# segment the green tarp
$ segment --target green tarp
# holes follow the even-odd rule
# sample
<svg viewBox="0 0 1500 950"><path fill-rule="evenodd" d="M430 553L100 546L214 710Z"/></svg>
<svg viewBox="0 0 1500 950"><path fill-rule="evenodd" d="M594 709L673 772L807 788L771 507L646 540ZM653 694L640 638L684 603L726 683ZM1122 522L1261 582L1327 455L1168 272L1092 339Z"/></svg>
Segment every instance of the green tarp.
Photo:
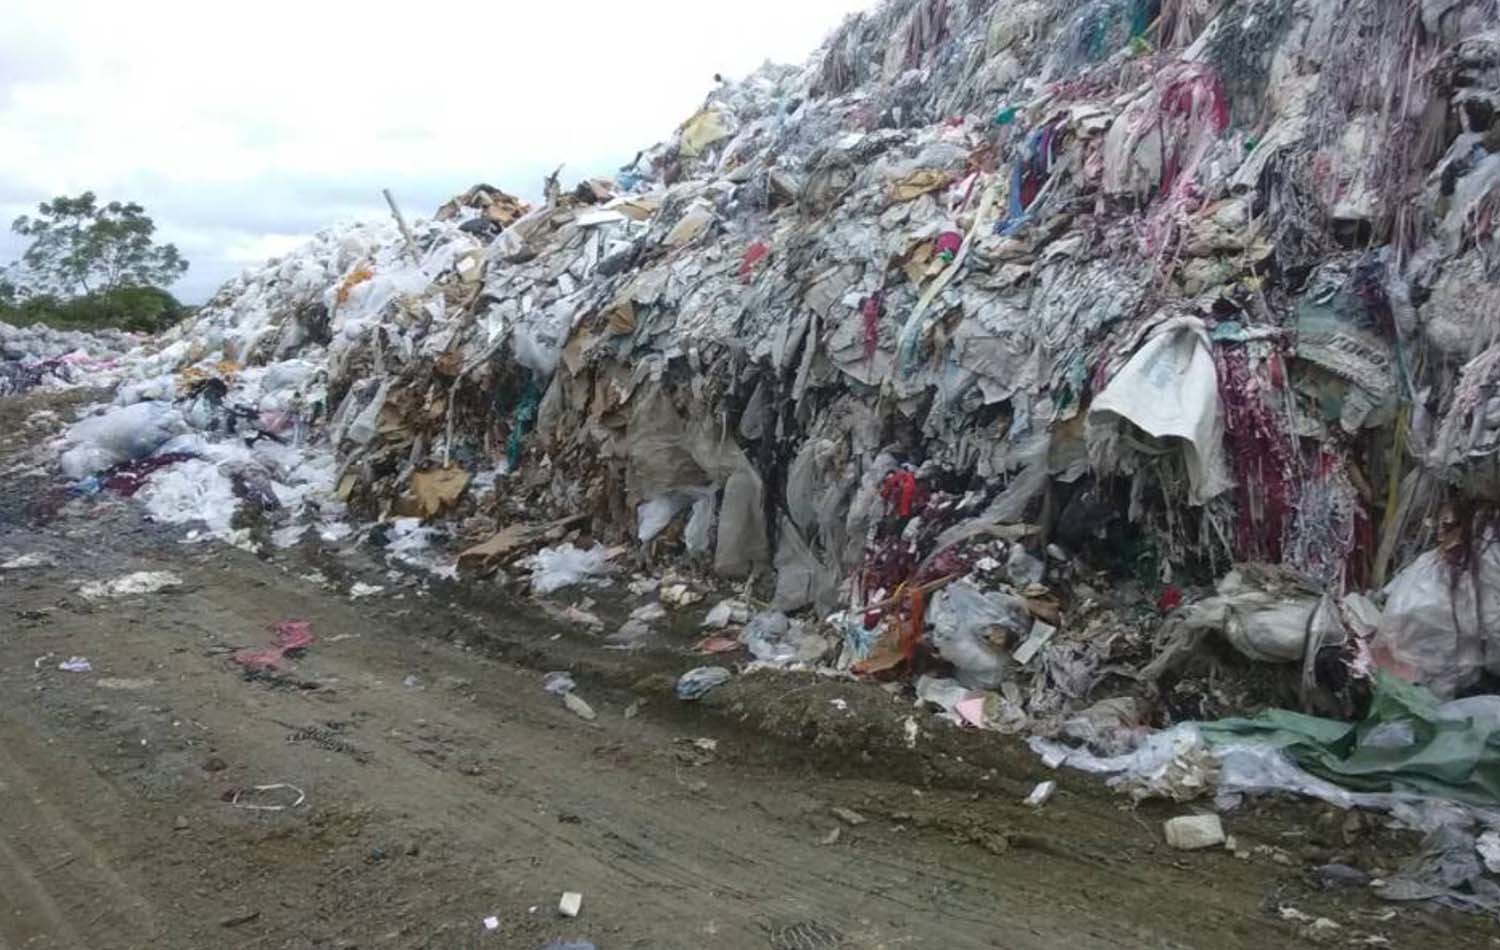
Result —
<svg viewBox="0 0 1500 950"><path fill-rule="evenodd" d="M1358 724L1329 720L1282 710L1270 710L1253 719L1231 719L1200 724L1201 734L1213 746L1249 741L1280 748L1304 770L1354 791L1420 794L1477 805L1500 804L1500 734L1496 722L1446 718L1452 715L1428 690L1379 672L1368 716Z"/></svg>

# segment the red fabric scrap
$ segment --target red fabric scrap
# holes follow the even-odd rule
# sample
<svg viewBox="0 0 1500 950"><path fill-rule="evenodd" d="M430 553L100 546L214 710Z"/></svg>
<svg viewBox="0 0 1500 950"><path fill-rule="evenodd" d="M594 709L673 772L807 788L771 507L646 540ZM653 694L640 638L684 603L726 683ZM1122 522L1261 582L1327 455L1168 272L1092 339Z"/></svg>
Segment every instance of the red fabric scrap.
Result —
<svg viewBox="0 0 1500 950"><path fill-rule="evenodd" d="M1169 613L1181 605L1183 601L1183 592L1174 585L1168 585L1162 591L1157 602L1158 611L1163 614Z"/></svg>
<svg viewBox="0 0 1500 950"><path fill-rule="evenodd" d="M232 655L232 661L250 670L263 670L280 669L283 661L287 655L307 648L313 641L309 622L304 620L288 620L277 623L274 628L275 632L270 648L261 650L243 649Z"/></svg>
<svg viewBox="0 0 1500 950"><path fill-rule="evenodd" d="M867 361L872 360L874 355L878 348L879 338L879 320L882 310L882 294L878 292L866 298L861 304L861 312L863 323L864 354Z"/></svg>
<svg viewBox="0 0 1500 950"><path fill-rule="evenodd" d="M940 255L947 254L956 256L962 246L963 238L961 234L955 231L945 231L938 235L935 245L936 252Z"/></svg>
<svg viewBox="0 0 1500 950"><path fill-rule="evenodd" d="M902 518L909 518L916 507L920 506L925 500L913 472L904 469L890 472L883 481L881 493L889 511L893 509L895 514Z"/></svg>
<svg viewBox="0 0 1500 950"><path fill-rule="evenodd" d="M756 241L749 246L744 253L739 271L739 275L742 282L748 284L751 280L755 266L769 254L770 247L764 241Z"/></svg>
<svg viewBox="0 0 1500 950"><path fill-rule="evenodd" d="M102 487L125 497L133 497L156 471L180 462L197 458L193 453L174 452L119 463L104 472L101 481Z"/></svg>
<svg viewBox="0 0 1500 950"><path fill-rule="evenodd" d="M1244 347L1220 347L1215 350L1220 398L1225 417L1225 443L1235 480L1236 515L1234 537L1234 553L1237 559L1281 563L1287 530L1295 514L1299 493L1297 447L1275 407L1282 396L1271 378L1282 378L1278 360L1268 363L1263 377L1252 365Z"/></svg>

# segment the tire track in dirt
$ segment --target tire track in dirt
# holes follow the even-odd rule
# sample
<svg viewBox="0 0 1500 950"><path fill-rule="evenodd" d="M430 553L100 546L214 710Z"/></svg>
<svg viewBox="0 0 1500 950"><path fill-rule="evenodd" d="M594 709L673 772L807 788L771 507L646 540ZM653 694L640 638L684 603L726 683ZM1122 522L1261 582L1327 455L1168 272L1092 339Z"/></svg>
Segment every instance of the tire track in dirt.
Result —
<svg viewBox="0 0 1500 950"><path fill-rule="evenodd" d="M70 768L67 758L40 751L32 737L35 733L0 712L0 830L0 890L0 934L18 946L30 946L40 933L52 934L71 945L84 948L147 946L158 930L155 910L140 889L114 868L118 857L93 827L68 815L91 815L94 801L114 798L96 778L79 768ZM50 765L40 778L20 764L23 760ZM75 921L87 930L103 937L85 940Z"/></svg>

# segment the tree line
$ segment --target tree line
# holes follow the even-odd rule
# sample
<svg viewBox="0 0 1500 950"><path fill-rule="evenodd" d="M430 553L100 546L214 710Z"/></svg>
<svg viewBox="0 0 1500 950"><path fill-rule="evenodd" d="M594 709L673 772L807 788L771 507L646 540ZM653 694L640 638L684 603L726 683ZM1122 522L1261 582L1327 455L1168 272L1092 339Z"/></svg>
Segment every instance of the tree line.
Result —
<svg viewBox="0 0 1500 950"><path fill-rule="evenodd" d="M156 333L183 318L188 312L167 289L190 267L173 243L158 244L154 239L156 226L139 203L112 201L103 205L91 190L74 197L61 196L39 204L37 214L18 217L11 230L29 242L21 257L0 273L0 320L22 325L41 323L62 328L89 329L111 327Z"/></svg>

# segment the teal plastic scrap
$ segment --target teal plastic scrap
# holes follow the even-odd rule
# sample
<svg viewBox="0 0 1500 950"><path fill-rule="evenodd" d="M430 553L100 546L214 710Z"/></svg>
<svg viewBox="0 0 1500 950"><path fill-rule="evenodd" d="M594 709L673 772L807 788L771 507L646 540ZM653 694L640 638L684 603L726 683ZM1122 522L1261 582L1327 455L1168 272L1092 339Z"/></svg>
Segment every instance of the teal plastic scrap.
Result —
<svg viewBox="0 0 1500 950"><path fill-rule="evenodd" d="M534 382L529 380L513 413L511 431L506 447L509 469L513 472L519 465L524 445L524 437L535 421L542 394Z"/></svg>

